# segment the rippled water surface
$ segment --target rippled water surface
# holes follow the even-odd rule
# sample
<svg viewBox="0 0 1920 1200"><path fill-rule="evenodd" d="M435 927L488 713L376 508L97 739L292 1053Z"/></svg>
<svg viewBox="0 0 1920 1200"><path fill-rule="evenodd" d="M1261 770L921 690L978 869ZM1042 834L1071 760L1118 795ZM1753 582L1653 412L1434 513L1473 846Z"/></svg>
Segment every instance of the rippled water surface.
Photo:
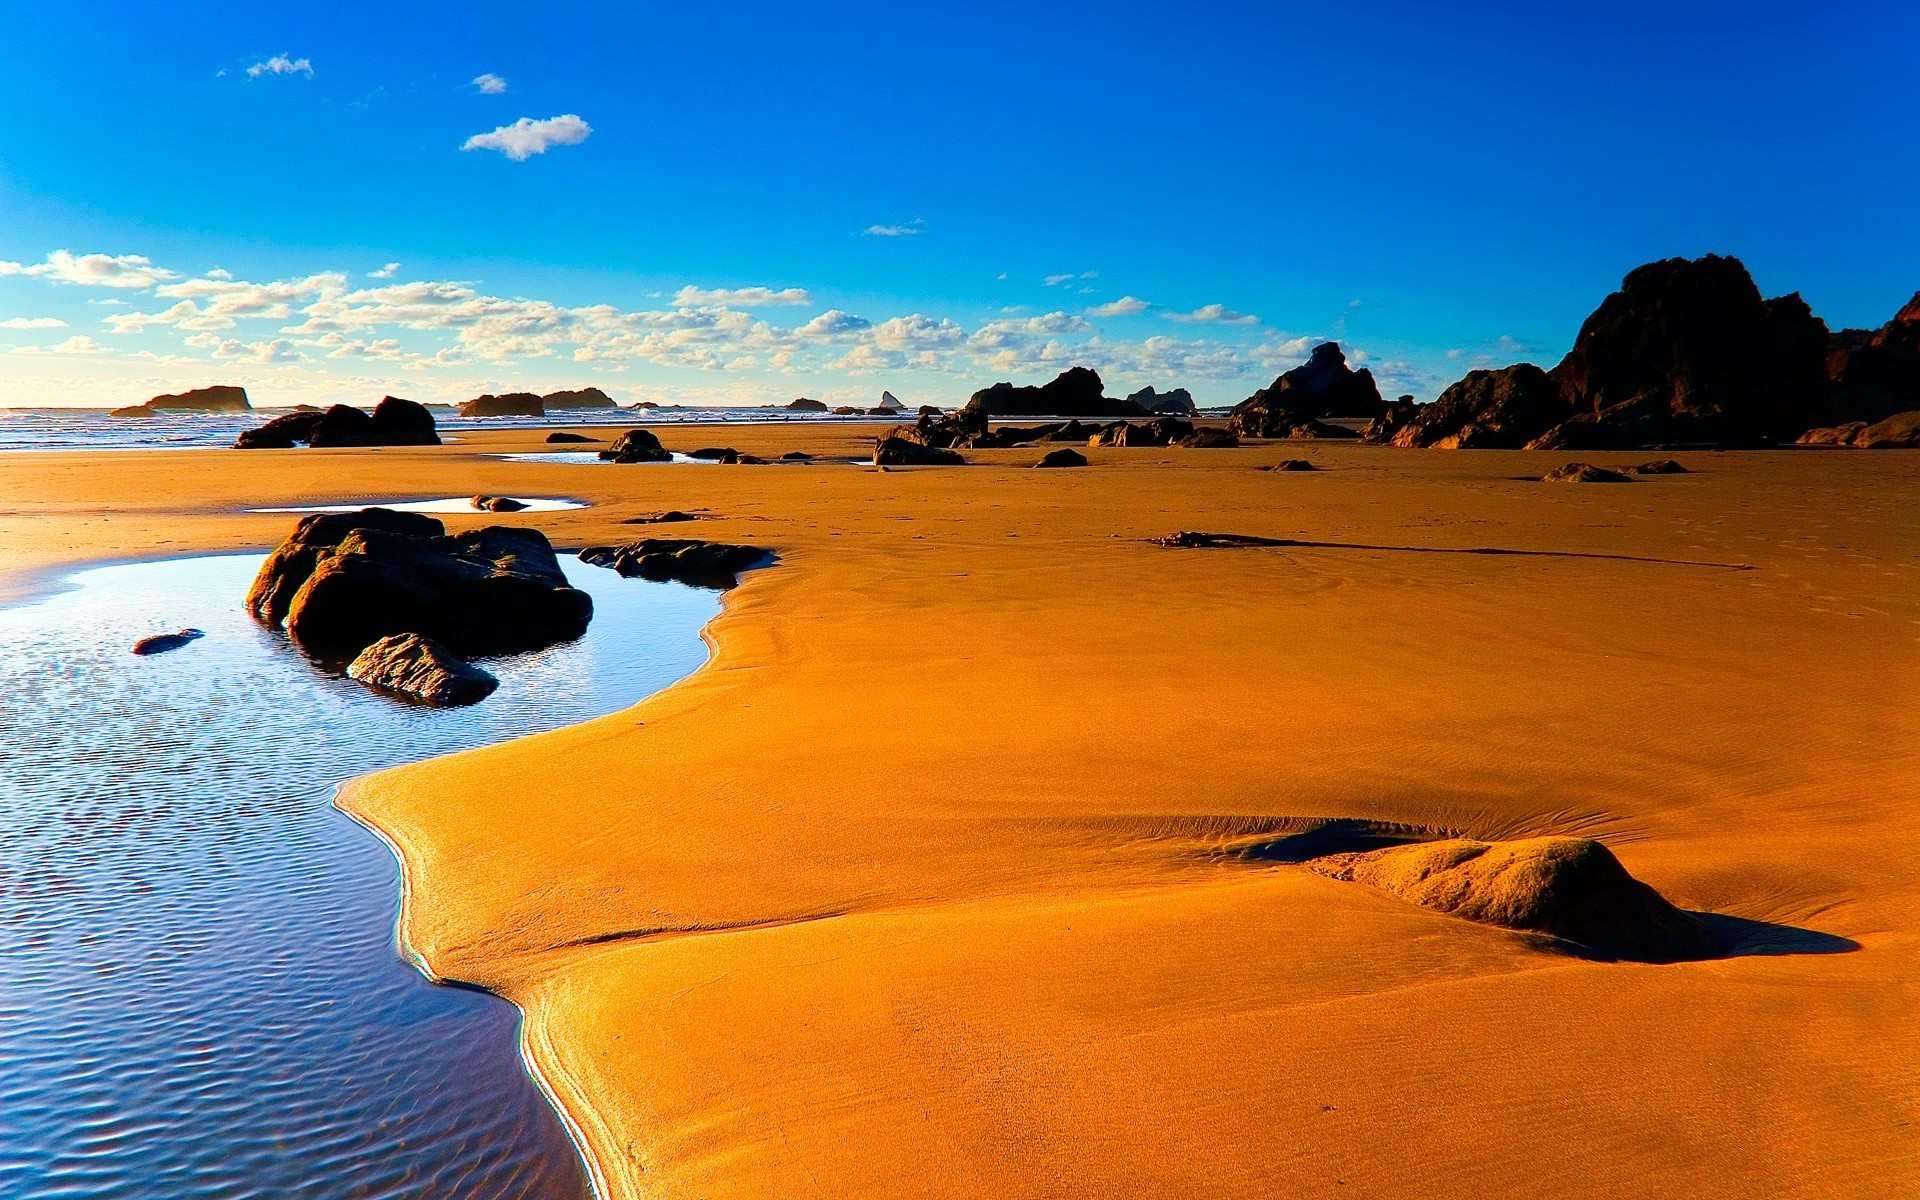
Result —
<svg viewBox="0 0 1920 1200"><path fill-rule="evenodd" d="M713 593L629 579L563 559L573 581L593 594L597 613L584 639L534 655L486 661L503 686L480 706L445 712L401 705L316 670L241 612L241 598L262 557L250 554L109 567L76 575L74 589L0 615L0 1197L583 1197L587 1184L563 1130L519 1062L516 1009L483 993L431 985L400 959L393 937L398 867L379 840L330 806L332 784L365 771L572 723L628 704L688 673L705 658L696 630L718 610ZM185 625L208 635L175 652L142 659L127 652L136 637Z"/></svg>

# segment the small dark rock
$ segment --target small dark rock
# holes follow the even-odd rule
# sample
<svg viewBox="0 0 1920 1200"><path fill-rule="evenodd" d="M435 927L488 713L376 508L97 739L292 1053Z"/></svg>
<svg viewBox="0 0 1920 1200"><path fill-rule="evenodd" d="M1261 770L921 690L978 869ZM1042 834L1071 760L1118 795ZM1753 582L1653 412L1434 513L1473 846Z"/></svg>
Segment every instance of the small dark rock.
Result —
<svg viewBox="0 0 1920 1200"><path fill-rule="evenodd" d="M479 702L498 688L497 678L457 656L433 640L410 633L387 636L370 644L355 657L345 673L351 678L383 690L398 693L437 707L459 707Z"/></svg>
<svg viewBox="0 0 1920 1200"><path fill-rule="evenodd" d="M1070 448L1062 448L1051 451L1035 464L1036 468L1084 467L1089 463L1084 454Z"/></svg>
<svg viewBox="0 0 1920 1200"><path fill-rule="evenodd" d="M1276 471L1296 472L1303 471L1314 471L1318 469L1312 461L1301 459L1286 459L1266 469Z"/></svg>
<svg viewBox="0 0 1920 1200"><path fill-rule="evenodd" d="M1669 459L1649 462L1628 468L1627 473L1638 476L1688 473L1686 468L1676 461Z"/></svg>
<svg viewBox="0 0 1920 1200"><path fill-rule="evenodd" d="M524 510L528 507L526 503L511 497L479 495L472 498L471 503L476 510L492 512L511 512Z"/></svg>
<svg viewBox="0 0 1920 1200"><path fill-rule="evenodd" d="M140 656L147 656L168 652L182 647L204 636L202 631L192 628L184 628L175 632L148 636L137 641L131 648L131 653Z"/></svg>
<svg viewBox="0 0 1920 1200"><path fill-rule="evenodd" d="M656 435L647 429L635 428L622 433L608 449L599 452L599 459L622 464L671 461L671 454L662 445Z"/></svg>
<svg viewBox="0 0 1920 1200"><path fill-rule="evenodd" d="M562 431L557 431L548 435L545 440L548 444L597 444L599 440L585 435Z"/></svg>
<svg viewBox="0 0 1920 1200"><path fill-rule="evenodd" d="M737 460L739 455L736 449L723 447L705 447L686 452L687 456L696 459L723 462L731 462Z"/></svg>
<svg viewBox="0 0 1920 1200"><path fill-rule="evenodd" d="M1601 483L1629 482L1631 477L1620 472L1586 463L1573 462L1556 469L1541 478L1543 482Z"/></svg>
<svg viewBox="0 0 1920 1200"><path fill-rule="evenodd" d="M651 538L623 545L585 547L578 556L582 562L614 570L623 577L639 577L657 581L674 581L718 589L730 588L738 582L737 575L765 560L768 552L759 547L711 542L697 539Z"/></svg>
<svg viewBox="0 0 1920 1200"><path fill-rule="evenodd" d="M803 451L790 451L780 456L783 461L800 462L812 461L813 455Z"/></svg>

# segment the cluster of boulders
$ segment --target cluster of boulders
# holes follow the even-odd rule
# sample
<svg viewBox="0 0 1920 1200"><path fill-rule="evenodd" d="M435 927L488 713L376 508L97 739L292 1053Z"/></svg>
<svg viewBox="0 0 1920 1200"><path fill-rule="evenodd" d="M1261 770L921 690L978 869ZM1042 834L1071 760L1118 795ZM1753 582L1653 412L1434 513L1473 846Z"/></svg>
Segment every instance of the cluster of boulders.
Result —
<svg viewBox="0 0 1920 1200"><path fill-rule="evenodd" d="M1710 256L1659 261L1635 269L1584 323L1569 354L1549 372L1529 363L1473 372L1444 391L1432 405L1389 407L1366 432L1367 442L1434 448L1618 449L1662 445L1762 446L1795 442L1858 446L1920 445L1920 295L1879 330L1846 330L1833 335L1797 293L1765 300L1738 258Z"/></svg>
<svg viewBox="0 0 1920 1200"><path fill-rule="evenodd" d="M674 581L721 590L735 586L738 574L763 562L769 553L760 547L712 542L699 539L650 538L622 545L592 546L580 550L580 561L613 570L624 577L638 577L658 581Z"/></svg>
<svg viewBox="0 0 1920 1200"><path fill-rule="evenodd" d="M973 393L962 413L974 415L982 423L991 418L1048 416L1073 417L1119 417L1148 415L1147 410L1132 400L1107 398L1100 375L1091 368L1073 367L1063 372L1053 380L1041 386L1017 386L1003 381Z"/></svg>
<svg viewBox="0 0 1920 1200"><path fill-rule="evenodd" d="M1085 422L1077 419L1026 426L988 427L984 413L965 408L954 415L926 410L915 424L895 426L876 440L876 455L884 453L886 465L936 464L962 461L955 450L1012 448L1051 442L1110 447L1164 447L1176 445L1198 448L1237 447L1239 439L1230 429L1197 428L1191 419L1167 415L1144 421ZM945 451L938 455L924 454L924 450Z"/></svg>
<svg viewBox="0 0 1920 1200"><path fill-rule="evenodd" d="M243 431L233 444L236 449L290 449L302 443L315 448L440 445L433 415L422 404L388 395L370 411L340 403L323 410L307 408L290 412L254 429Z"/></svg>
<svg viewBox="0 0 1920 1200"><path fill-rule="evenodd" d="M109 412L112 417L137 419L153 417L164 412L220 413L242 413L252 411L245 387L229 385L214 385L176 394L161 394L140 404L116 408Z"/></svg>
<svg viewBox="0 0 1920 1200"><path fill-rule="evenodd" d="M618 406L609 395L596 386L582 389L562 390L543 395L527 392L481 395L465 402L459 408L459 415L464 418L541 417L551 412L581 410L613 409Z"/></svg>
<svg viewBox="0 0 1920 1200"><path fill-rule="evenodd" d="M1243 437L1303 439L1355 438L1358 432L1326 421L1330 418L1378 418L1387 410L1370 369L1351 369L1339 344L1327 341L1313 348L1307 363L1281 374L1271 385L1258 391L1234 407L1228 424L1233 433Z"/></svg>
<svg viewBox="0 0 1920 1200"><path fill-rule="evenodd" d="M592 617L592 598L569 585L547 539L539 530L494 526L449 537L440 521L422 514L375 508L306 517L263 564L246 598L247 610L268 626L285 627L294 642L317 660L354 663L355 675L436 704L442 695L472 695L472 680L465 657L533 651L581 636ZM388 641L368 660L365 653L384 639Z"/></svg>

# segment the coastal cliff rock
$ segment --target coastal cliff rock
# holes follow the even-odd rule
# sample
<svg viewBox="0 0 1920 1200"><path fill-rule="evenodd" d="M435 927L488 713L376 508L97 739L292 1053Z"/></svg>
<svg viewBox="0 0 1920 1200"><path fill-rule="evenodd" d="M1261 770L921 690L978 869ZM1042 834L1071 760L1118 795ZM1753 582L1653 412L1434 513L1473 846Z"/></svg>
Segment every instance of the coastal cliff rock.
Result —
<svg viewBox="0 0 1920 1200"><path fill-rule="evenodd" d="M484 394L462 404L458 411L462 418L537 417L544 416L546 411L541 397L533 393L518 392L502 394Z"/></svg>
<svg viewBox="0 0 1920 1200"><path fill-rule="evenodd" d="M437 642L412 633L388 636L370 644L355 657L346 672L350 678L383 690L398 693L435 707L458 707L480 702L498 688L498 680L488 672L451 653Z"/></svg>
<svg viewBox="0 0 1920 1200"><path fill-rule="evenodd" d="M952 450L912 441L900 436L887 436L876 439L872 460L875 465L888 466L911 465L960 465L965 462L961 455Z"/></svg>
<svg viewBox="0 0 1920 1200"><path fill-rule="evenodd" d="M1308 422L1328 418L1378 418L1386 408L1370 370L1351 370L1339 343L1325 342L1314 347L1307 363L1281 374L1271 385L1258 391L1235 407L1232 416L1234 432L1247 437L1299 436L1290 432Z"/></svg>
<svg viewBox="0 0 1920 1200"><path fill-rule="evenodd" d="M824 413L829 411L829 406L822 402L808 398L802 397L789 402L786 406L789 411Z"/></svg>
<svg viewBox="0 0 1920 1200"><path fill-rule="evenodd" d="M1916 294L1887 324L1876 330L1845 329L1835 335L1829 348L1827 368L1837 394L1819 415L1823 424L1857 421L1872 424L1920 408L1920 292Z"/></svg>
<svg viewBox="0 0 1920 1200"><path fill-rule="evenodd" d="M1411 394L1404 394L1385 406L1383 412L1372 420L1362 432L1361 441L1366 444L1383 445L1394 444L1395 437L1418 416L1422 408Z"/></svg>
<svg viewBox="0 0 1920 1200"><path fill-rule="evenodd" d="M623 577L638 577L658 581L674 581L723 590L736 585L738 574L765 561L769 552L759 547L691 539L651 538L621 545L586 547L578 555L582 562L614 570Z"/></svg>
<svg viewBox="0 0 1920 1200"><path fill-rule="evenodd" d="M247 597L247 609L268 625L284 624L296 642L318 657L349 657L389 634L416 633L439 640L459 656L534 650L581 635L592 616L591 598L568 585L546 537L537 530L496 526L449 537L440 522L424 515L377 509L305 517L262 567Z"/></svg>
<svg viewBox="0 0 1920 1200"><path fill-rule="evenodd" d="M1519 449L1570 417L1572 410L1547 372L1528 362L1494 370L1475 370L1443 391L1433 403L1418 407L1393 434L1389 444L1403 447Z"/></svg>
<svg viewBox="0 0 1920 1200"><path fill-rule="evenodd" d="M1148 414L1163 415L1194 416L1197 410L1190 392L1184 388L1176 388L1166 392L1158 392L1150 385L1131 394L1126 398L1128 402L1137 405Z"/></svg>
<svg viewBox="0 0 1920 1200"><path fill-rule="evenodd" d="M140 404L111 409L109 415L118 418L151 418L162 412L241 413L253 411L243 386L214 385L176 394L161 394Z"/></svg>
<svg viewBox="0 0 1920 1200"><path fill-rule="evenodd" d="M1606 846L1586 838L1543 837L1498 843L1453 839L1315 859L1308 866L1332 877L1367 884L1421 906L1469 920L1553 936L1602 957L1645 962L1677 962L1716 957L1725 951L1702 920L1673 906L1649 886L1633 878Z"/></svg>
<svg viewBox="0 0 1920 1200"><path fill-rule="evenodd" d="M617 408L615 401L598 386L575 390L561 390L541 396L541 404L544 411L556 411Z"/></svg>
<svg viewBox="0 0 1920 1200"><path fill-rule="evenodd" d="M598 457L602 460L622 464L671 461L671 455L652 432L643 428L635 428L626 431L617 438L608 449L599 452Z"/></svg>
<svg viewBox="0 0 1920 1200"><path fill-rule="evenodd" d="M1095 370L1075 366L1063 372L1053 380L1041 386L1017 386L1003 381L973 394L962 412L977 414L980 419L1007 417L1054 416L1067 417L1118 417L1147 415L1145 409L1131 401L1105 397L1103 381Z"/></svg>
<svg viewBox="0 0 1920 1200"><path fill-rule="evenodd" d="M138 656L149 656L169 652L183 647L191 642L204 636L203 631L192 628L184 628L175 632L153 635L139 639L131 648L131 654Z"/></svg>

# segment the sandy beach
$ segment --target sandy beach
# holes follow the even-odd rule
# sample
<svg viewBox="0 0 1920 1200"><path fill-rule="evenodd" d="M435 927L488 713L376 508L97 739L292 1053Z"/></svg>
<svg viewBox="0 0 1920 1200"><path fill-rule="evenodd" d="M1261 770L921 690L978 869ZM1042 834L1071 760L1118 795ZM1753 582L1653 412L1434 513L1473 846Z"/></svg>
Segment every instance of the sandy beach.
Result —
<svg viewBox="0 0 1920 1200"><path fill-rule="evenodd" d="M1818 450L1674 454L1689 471L1613 487L1536 482L1571 457L1624 466L1650 453L1443 451L1279 442L1231 450L1089 449L1086 470L1030 471L1036 450L978 450L961 468L533 464L491 455L544 449L545 430L465 433L457 446L373 449L0 454L0 598L18 602L78 564L273 546L294 520L245 508L479 494L578 498L576 511L448 517L448 526L535 525L564 549L647 536L629 516L675 507L700 517L670 532L768 547L779 557L727 595L706 668L643 705L578 727L368 776L342 802L399 846L409 886L404 938L438 975L491 988L526 1011L526 1050L566 1110L609 1197L1900 1196L1920 1191L1920 670L1920 454ZM1675 905L1744 921L1731 957L1670 965L1598 962L1248 852L1306 818L1394 821L1488 839L1571 832L1598 838ZM849 457L869 450L873 428L792 425L662 429L667 446ZM1173 550L1150 541L1180 529L1251 535L1304 544ZM1260 470L1302 456L1315 472Z"/></svg>

